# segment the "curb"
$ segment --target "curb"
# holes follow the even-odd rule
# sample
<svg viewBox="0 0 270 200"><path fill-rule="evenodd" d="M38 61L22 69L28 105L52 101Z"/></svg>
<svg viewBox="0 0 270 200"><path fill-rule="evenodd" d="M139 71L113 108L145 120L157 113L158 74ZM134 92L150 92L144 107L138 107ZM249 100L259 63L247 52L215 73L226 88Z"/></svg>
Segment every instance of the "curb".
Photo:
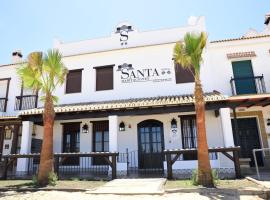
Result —
<svg viewBox="0 0 270 200"><path fill-rule="evenodd" d="M255 179L251 177L246 177L246 179L259 185L263 187L264 188L269 190L270 188L266 187L262 182Z"/></svg>
<svg viewBox="0 0 270 200"><path fill-rule="evenodd" d="M164 192L169 193L191 193L195 192L200 193L209 193L209 192L225 194L230 195L257 195L261 197L266 198L269 196L270 192L270 190L262 189L264 190L242 189L231 189L223 188L225 189L219 188L188 188L184 189L168 189Z"/></svg>
<svg viewBox="0 0 270 200"><path fill-rule="evenodd" d="M31 191L29 192L45 191L55 191L72 192L84 192L91 191L93 190L85 189L76 189L72 188L74 189L60 188L0 188L0 192L13 191L20 192L24 192Z"/></svg>

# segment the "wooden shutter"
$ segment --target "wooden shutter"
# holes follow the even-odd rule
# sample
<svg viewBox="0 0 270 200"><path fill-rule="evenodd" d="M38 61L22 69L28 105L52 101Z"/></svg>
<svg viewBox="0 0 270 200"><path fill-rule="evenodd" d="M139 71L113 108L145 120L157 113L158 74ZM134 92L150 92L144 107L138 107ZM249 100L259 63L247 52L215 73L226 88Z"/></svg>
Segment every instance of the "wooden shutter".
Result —
<svg viewBox="0 0 270 200"><path fill-rule="evenodd" d="M67 73L66 84L66 93L77 93L81 92L81 87L82 83L80 82L82 82L81 78L82 74L82 70L81 69L79 70L70 70L68 74Z"/></svg>
<svg viewBox="0 0 270 200"><path fill-rule="evenodd" d="M185 83L194 82L194 75L193 77L194 72L194 68L193 67L190 72L190 69L184 69L181 65L177 64L175 64L175 73L176 81L177 85L179 83ZM191 72L192 70L192 74Z"/></svg>
<svg viewBox="0 0 270 200"><path fill-rule="evenodd" d="M105 67L101 67L95 68L96 70L96 91L106 90L110 90L113 89L113 66L107 66Z"/></svg>

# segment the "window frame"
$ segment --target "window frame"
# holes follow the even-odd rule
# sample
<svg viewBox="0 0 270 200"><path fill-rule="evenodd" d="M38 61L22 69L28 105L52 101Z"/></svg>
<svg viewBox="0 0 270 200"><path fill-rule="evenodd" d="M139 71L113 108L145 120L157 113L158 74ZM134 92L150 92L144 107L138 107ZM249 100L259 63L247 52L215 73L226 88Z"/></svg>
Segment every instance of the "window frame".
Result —
<svg viewBox="0 0 270 200"><path fill-rule="evenodd" d="M181 65L175 62L174 61L175 76L175 83L178 84L193 83L195 82L195 78L189 70L193 70L192 71L194 75L195 71L194 68L189 69L185 69L182 67L181 66ZM178 69L181 68L180 70L183 71L185 71L185 74L183 75L189 75L189 73L192 78L192 80L190 80L183 82L184 81L180 82L177 80L180 78L176 78L179 76L179 72Z"/></svg>
<svg viewBox="0 0 270 200"><path fill-rule="evenodd" d="M95 69L95 90L96 92L105 91L114 90L114 66L116 65L112 64L111 65L97 66L92 68ZM99 73L96 71L103 69L109 69L107 68L111 68L112 72L112 83L111 88L105 89L97 89L98 83L97 73Z"/></svg>
<svg viewBox="0 0 270 200"><path fill-rule="evenodd" d="M82 74L83 68L79 69L74 69L68 70L68 74L66 75L65 86L65 94L71 94L82 93ZM80 90L78 91L73 92L69 92L67 91L68 89L67 85L68 87L67 81L68 83L68 76L70 72L78 72L82 73L80 75Z"/></svg>

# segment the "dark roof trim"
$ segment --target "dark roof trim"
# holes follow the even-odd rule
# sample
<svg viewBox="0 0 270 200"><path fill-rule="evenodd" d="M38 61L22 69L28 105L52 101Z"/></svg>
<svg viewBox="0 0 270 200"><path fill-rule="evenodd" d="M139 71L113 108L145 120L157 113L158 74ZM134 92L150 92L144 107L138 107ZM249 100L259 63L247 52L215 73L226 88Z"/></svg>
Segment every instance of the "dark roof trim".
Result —
<svg viewBox="0 0 270 200"><path fill-rule="evenodd" d="M109 65L105 65L92 67L95 69L99 69L103 68L114 67L115 65L116 64L113 64Z"/></svg>
<svg viewBox="0 0 270 200"><path fill-rule="evenodd" d="M187 104L189 105L185 105L179 106L180 105L168 106L153 107L141 108L127 109L111 110L107 110L101 111L103 110L95 111L91 112L87 111L63 113L56 113L55 120L70 120L86 118L98 118L107 117L110 115L126 116L133 115L145 115L164 114L168 113L187 112L193 112L195 111L194 104ZM210 102L206 103L206 110L216 110L220 108L223 108L228 107L227 103L224 99L224 101L214 102ZM42 114L36 114L34 115L27 115L21 116L23 121L33 121L34 123L38 123L42 122Z"/></svg>

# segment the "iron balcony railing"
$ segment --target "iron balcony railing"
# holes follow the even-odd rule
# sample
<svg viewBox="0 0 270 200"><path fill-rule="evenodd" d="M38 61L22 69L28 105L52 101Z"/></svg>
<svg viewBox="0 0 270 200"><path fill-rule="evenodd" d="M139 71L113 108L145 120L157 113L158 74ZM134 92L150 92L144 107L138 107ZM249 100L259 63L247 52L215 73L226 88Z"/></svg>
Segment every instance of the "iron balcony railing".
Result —
<svg viewBox="0 0 270 200"><path fill-rule="evenodd" d="M9 99L5 98L0 98L0 112L6 112L7 104L7 100Z"/></svg>
<svg viewBox="0 0 270 200"><path fill-rule="evenodd" d="M261 94L266 93L265 83L264 81L264 77L262 74L261 76L243 77L231 78L230 83L231 85L232 95L249 94Z"/></svg>
<svg viewBox="0 0 270 200"><path fill-rule="evenodd" d="M35 108L37 107L38 100L38 96L36 95L26 95L22 96L16 96L15 106L15 110L25 110Z"/></svg>

